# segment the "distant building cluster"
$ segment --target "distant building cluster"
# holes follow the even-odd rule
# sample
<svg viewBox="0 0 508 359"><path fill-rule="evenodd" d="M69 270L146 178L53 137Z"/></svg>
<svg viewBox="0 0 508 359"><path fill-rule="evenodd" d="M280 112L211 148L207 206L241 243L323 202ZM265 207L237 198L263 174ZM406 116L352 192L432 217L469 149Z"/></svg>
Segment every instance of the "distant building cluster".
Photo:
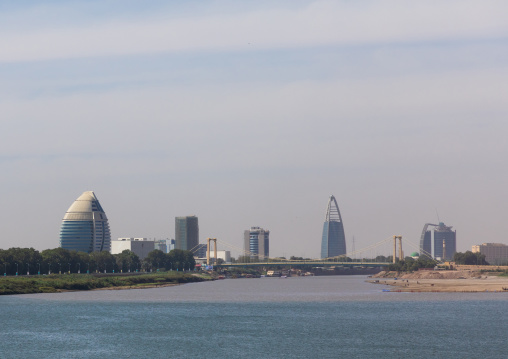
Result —
<svg viewBox="0 0 508 359"><path fill-rule="evenodd" d="M60 234L60 246L65 249L81 251L89 253L96 251L108 251L115 255L127 250L132 251L142 259L150 252L157 249L167 253L174 249L188 250L192 252L197 260L203 260L207 258L207 244L199 244L199 230L198 217L194 215L188 216L175 217L175 234L174 239L155 239L128 237L122 237L112 241L107 217L93 191L87 191L75 200L66 213L62 222ZM335 197L331 196L328 202L322 237L321 253L322 259L346 254L346 244L343 223ZM270 231L261 227L253 227L244 231L244 254L252 260L267 260L270 256ZM225 262L231 262L231 256L229 251L213 251L217 253L217 258Z"/></svg>
<svg viewBox="0 0 508 359"><path fill-rule="evenodd" d="M206 257L206 244L199 244L199 233L198 216L175 217L175 239L158 239L122 237L112 241L108 220L106 215L93 191L87 191L77 198L68 209L62 221L60 232L60 248L90 253L94 252L107 251L113 254L119 254L126 250L132 251L141 259L145 259L149 252L157 250L167 253L174 249L188 250L194 253L197 261ZM217 258L225 262L231 262L230 251L220 250L217 253Z"/></svg>
<svg viewBox="0 0 508 359"><path fill-rule="evenodd" d="M112 241L107 216L93 191L87 191L77 198L71 205L65 214L60 229L60 246L65 249L85 252L106 251L117 254L125 250L132 251L142 259L155 249L167 253L174 249L187 250L191 251L198 262L205 262L209 256L207 244L199 243L199 228L198 217L194 215L188 216L175 217L175 228L174 239L156 239L124 237ZM456 251L456 230L440 221L439 224L425 223L420 240L420 257L425 256L440 260L452 260ZM346 255L346 241L343 220L335 197L331 195L328 201L323 228L321 242L321 258L330 258ZM244 231L243 244L245 256L253 260L264 260L270 258L270 231L261 227L252 227ZM487 262L493 264L508 263L508 245L496 243L485 243L481 245L473 246L473 252L485 254ZM217 251L217 258L227 263L231 261L230 251L222 251L214 249L214 258Z"/></svg>

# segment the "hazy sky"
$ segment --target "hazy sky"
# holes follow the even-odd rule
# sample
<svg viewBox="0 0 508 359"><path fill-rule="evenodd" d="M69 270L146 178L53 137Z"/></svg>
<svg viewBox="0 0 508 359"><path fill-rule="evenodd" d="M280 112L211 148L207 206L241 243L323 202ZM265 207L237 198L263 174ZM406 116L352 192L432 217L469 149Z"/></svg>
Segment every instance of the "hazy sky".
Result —
<svg viewBox="0 0 508 359"><path fill-rule="evenodd" d="M0 1L0 188L1 248L17 247L52 248L59 246L59 228L65 211L83 191L94 190L108 216L113 237L174 238L174 216L198 215L201 241L212 236L241 249L244 229L257 225L270 230L270 256L319 256L322 226L329 195L335 194L342 214L349 249L354 235L357 250L396 234L417 244L424 223L437 221L436 208L441 221L456 228L458 251L471 250L471 245L486 242L507 243L508 161L508 2L503 0L347 1L192 1L13 1Z"/></svg>

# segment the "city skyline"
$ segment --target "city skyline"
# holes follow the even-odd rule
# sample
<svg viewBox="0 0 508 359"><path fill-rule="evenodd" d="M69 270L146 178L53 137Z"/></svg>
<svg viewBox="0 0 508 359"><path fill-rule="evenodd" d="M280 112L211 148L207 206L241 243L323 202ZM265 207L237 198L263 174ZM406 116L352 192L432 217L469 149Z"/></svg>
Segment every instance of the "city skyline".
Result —
<svg viewBox="0 0 508 359"><path fill-rule="evenodd" d="M112 238L129 237L170 238L174 232L173 218L190 213L199 217L201 241L210 236L242 248L244 230L258 224L271 230L270 256L319 257L322 232L323 198L335 194L346 226L346 248L363 248L396 234L419 245L422 224L437 223L436 208L442 220L458 231L457 251L463 252L486 241L508 243L505 215L508 144L508 102L508 24L503 16L508 10L507 2L490 0L475 2L453 0L440 2L368 1L364 2L307 0L266 2L199 1L174 3L157 0L146 4L113 0L108 2L2 1L0 16L0 105L1 223L3 231L0 248L33 247L39 250L58 247L60 221L71 200L84 190L94 189L107 212Z"/></svg>

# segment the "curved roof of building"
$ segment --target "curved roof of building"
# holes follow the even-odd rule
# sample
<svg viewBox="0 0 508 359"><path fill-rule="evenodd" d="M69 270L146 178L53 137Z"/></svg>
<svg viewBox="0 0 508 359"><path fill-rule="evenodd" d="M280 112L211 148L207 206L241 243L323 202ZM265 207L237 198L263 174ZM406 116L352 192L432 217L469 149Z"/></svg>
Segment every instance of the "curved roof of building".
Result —
<svg viewBox="0 0 508 359"><path fill-rule="evenodd" d="M92 220L94 216L94 212L102 215L100 219L106 220L107 218L94 192L92 191L86 191L73 202L67 211L63 219L66 220Z"/></svg>
<svg viewBox="0 0 508 359"><path fill-rule="evenodd" d="M419 256L419 253L417 252L413 252L412 254L411 252L411 257L415 257Z"/></svg>

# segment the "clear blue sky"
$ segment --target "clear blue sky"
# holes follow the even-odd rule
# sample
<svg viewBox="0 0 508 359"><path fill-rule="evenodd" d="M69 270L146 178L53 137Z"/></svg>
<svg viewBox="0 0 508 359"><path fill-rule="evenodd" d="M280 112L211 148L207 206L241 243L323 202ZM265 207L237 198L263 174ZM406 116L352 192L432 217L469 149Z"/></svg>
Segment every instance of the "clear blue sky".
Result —
<svg viewBox="0 0 508 359"><path fill-rule="evenodd" d="M174 217L193 214L199 216L201 241L212 236L242 248L243 230L256 225L271 230L271 255L318 256L328 195L335 194L341 209L349 248L354 234L357 249L399 233L417 244L424 223L436 221L436 208L441 220L457 229L458 250L465 251L474 244L486 242L508 243L506 214L508 169L508 100L508 3L504 1L184 1L1 1L0 6L0 104L1 227L0 248L18 247L57 248L60 222L69 205L84 191L94 190L109 217L113 237L174 237Z"/></svg>

